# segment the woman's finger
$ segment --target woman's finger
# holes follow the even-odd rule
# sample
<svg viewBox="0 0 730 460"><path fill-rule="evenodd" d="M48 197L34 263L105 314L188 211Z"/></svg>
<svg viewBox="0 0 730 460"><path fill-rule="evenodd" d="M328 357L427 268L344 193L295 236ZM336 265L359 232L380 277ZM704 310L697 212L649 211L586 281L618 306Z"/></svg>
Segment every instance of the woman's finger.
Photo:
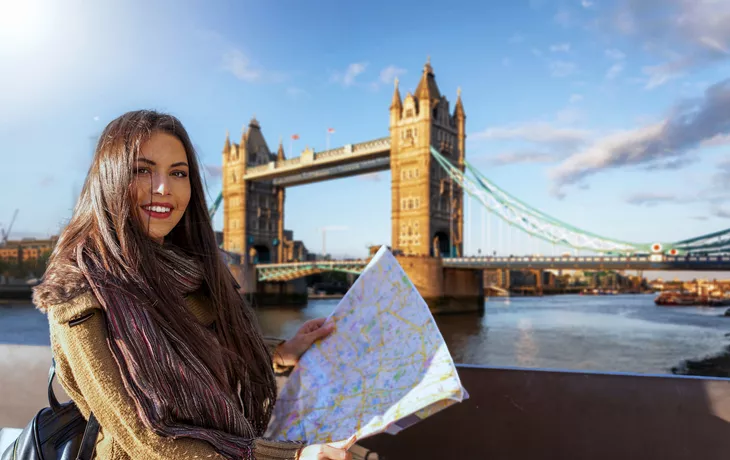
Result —
<svg viewBox="0 0 730 460"><path fill-rule="evenodd" d="M310 322L312 327L314 328L318 328L321 327L324 323L326 319L327 318L322 317L321 318L317 318L309 321Z"/></svg>
<svg viewBox="0 0 730 460"><path fill-rule="evenodd" d="M321 460L351 460L351 454L345 450L337 448L327 445L323 445L319 456Z"/></svg>

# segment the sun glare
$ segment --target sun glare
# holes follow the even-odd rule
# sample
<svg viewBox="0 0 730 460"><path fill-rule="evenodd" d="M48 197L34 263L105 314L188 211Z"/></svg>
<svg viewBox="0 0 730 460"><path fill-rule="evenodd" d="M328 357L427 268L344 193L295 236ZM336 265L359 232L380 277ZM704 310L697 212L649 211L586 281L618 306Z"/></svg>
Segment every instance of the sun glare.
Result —
<svg viewBox="0 0 730 460"><path fill-rule="evenodd" d="M43 7L38 0L0 0L0 47L12 49L34 43L44 33L42 21L45 16Z"/></svg>

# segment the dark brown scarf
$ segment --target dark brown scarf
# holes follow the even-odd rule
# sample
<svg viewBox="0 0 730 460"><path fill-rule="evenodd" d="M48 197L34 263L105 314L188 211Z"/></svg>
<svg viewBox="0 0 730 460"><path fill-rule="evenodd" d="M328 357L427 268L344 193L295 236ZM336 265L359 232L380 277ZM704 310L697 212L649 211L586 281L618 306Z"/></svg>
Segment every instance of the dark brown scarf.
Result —
<svg viewBox="0 0 730 460"><path fill-rule="evenodd" d="M250 407L250 389L253 382L221 382L198 357L198 353L221 353L224 357L215 332L198 323L186 306L184 296L199 289L204 281L200 263L169 246L160 246L156 251L160 282L174 296L179 309L174 315L182 321L194 321L200 328L199 333L209 335L211 346L209 350L191 350L184 338L177 334L154 314L154 296L141 287L136 287L127 280L123 282L111 280L103 268L93 266L86 257L87 284L101 304L107 319L110 348L121 371L125 387L136 402L138 412L145 425L159 435L173 438L186 437L207 441L225 458L253 458L254 439L263 435L269 420L249 420L246 415L253 412Z"/></svg>

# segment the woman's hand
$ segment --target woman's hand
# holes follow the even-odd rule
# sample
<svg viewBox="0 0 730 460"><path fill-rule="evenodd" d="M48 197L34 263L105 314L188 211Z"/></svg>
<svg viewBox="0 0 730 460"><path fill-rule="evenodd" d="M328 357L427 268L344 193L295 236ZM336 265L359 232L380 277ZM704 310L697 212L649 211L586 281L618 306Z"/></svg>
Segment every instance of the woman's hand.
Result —
<svg viewBox="0 0 730 460"><path fill-rule="evenodd" d="M351 460L352 456L346 449L339 448L323 444L317 444L304 447L298 455L297 460Z"/></svg>
<svg viewBox="0 0 730 460"><path fill-rule="evenodd" d="M334 329L334 323L323 326L326 318L319 318L305 322L296 333L293 338L279 345L274 356L277 364L284 367L295 366L302 354L309 349L314 342L323 338L330 334Z"/></svg>

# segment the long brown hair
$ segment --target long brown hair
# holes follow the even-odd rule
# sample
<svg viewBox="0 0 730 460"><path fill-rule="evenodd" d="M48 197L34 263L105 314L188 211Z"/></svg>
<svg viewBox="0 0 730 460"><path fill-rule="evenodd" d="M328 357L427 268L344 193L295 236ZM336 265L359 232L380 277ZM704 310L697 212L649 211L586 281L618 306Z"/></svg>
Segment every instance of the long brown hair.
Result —
<svg viewBox="0 0 730 460"><path fill-rule="evenodd" d="M199 165L189 136L182 124L173 116L152 111L133 111L125 114L111 122L101 135L81 194L69 223L62 233L51 257L44 281L34 294L37 304L47 304L51 291L73 297L88 284L99 299L107 317L112 351L145 425L162 435L195 437L227 445L214 447L227 457L235 456L235 449L250 445L248 439L238 443L235 437L261 436L265 430L276 398L276 385L269 356L253 312L237 291L236 283L221 257L207 210ZM165 246L171 246L199 265L201 288L209 298L216 315L215 329L211 330L198 323L182 304L182 297L164 275L166 267L159 258L159 245L146 235L136 219L132 187L135 165L142 144L156 132L170 133L181 141L187 154L191 192L189 204L181 220L165 239ZM137 326L119 330L115 325L129 319L119 316L145 314L154 330L142 332L164 335L165 348L154 351L160 353L169 351L183 362L173 364L183 366L196 378L196 390L184 386L187 380L161 375L167 369L160 363L169 357L150 360L141 338L133 333ZM243 417L250 423L254 433L224 419L220 401L211 401L194 392L212 382L237 404ZM210 425L197 429L191 420L178 420L187 414L207 412ZM122 308L111 299L115 295L123 295L134 300ZM181 401L168 401L172 395L181 395ZM161 389L159 381L174 387ZM170 406L168 411L160 410L159 404ZM204 430L219 433L211 438Z"/></svg>

